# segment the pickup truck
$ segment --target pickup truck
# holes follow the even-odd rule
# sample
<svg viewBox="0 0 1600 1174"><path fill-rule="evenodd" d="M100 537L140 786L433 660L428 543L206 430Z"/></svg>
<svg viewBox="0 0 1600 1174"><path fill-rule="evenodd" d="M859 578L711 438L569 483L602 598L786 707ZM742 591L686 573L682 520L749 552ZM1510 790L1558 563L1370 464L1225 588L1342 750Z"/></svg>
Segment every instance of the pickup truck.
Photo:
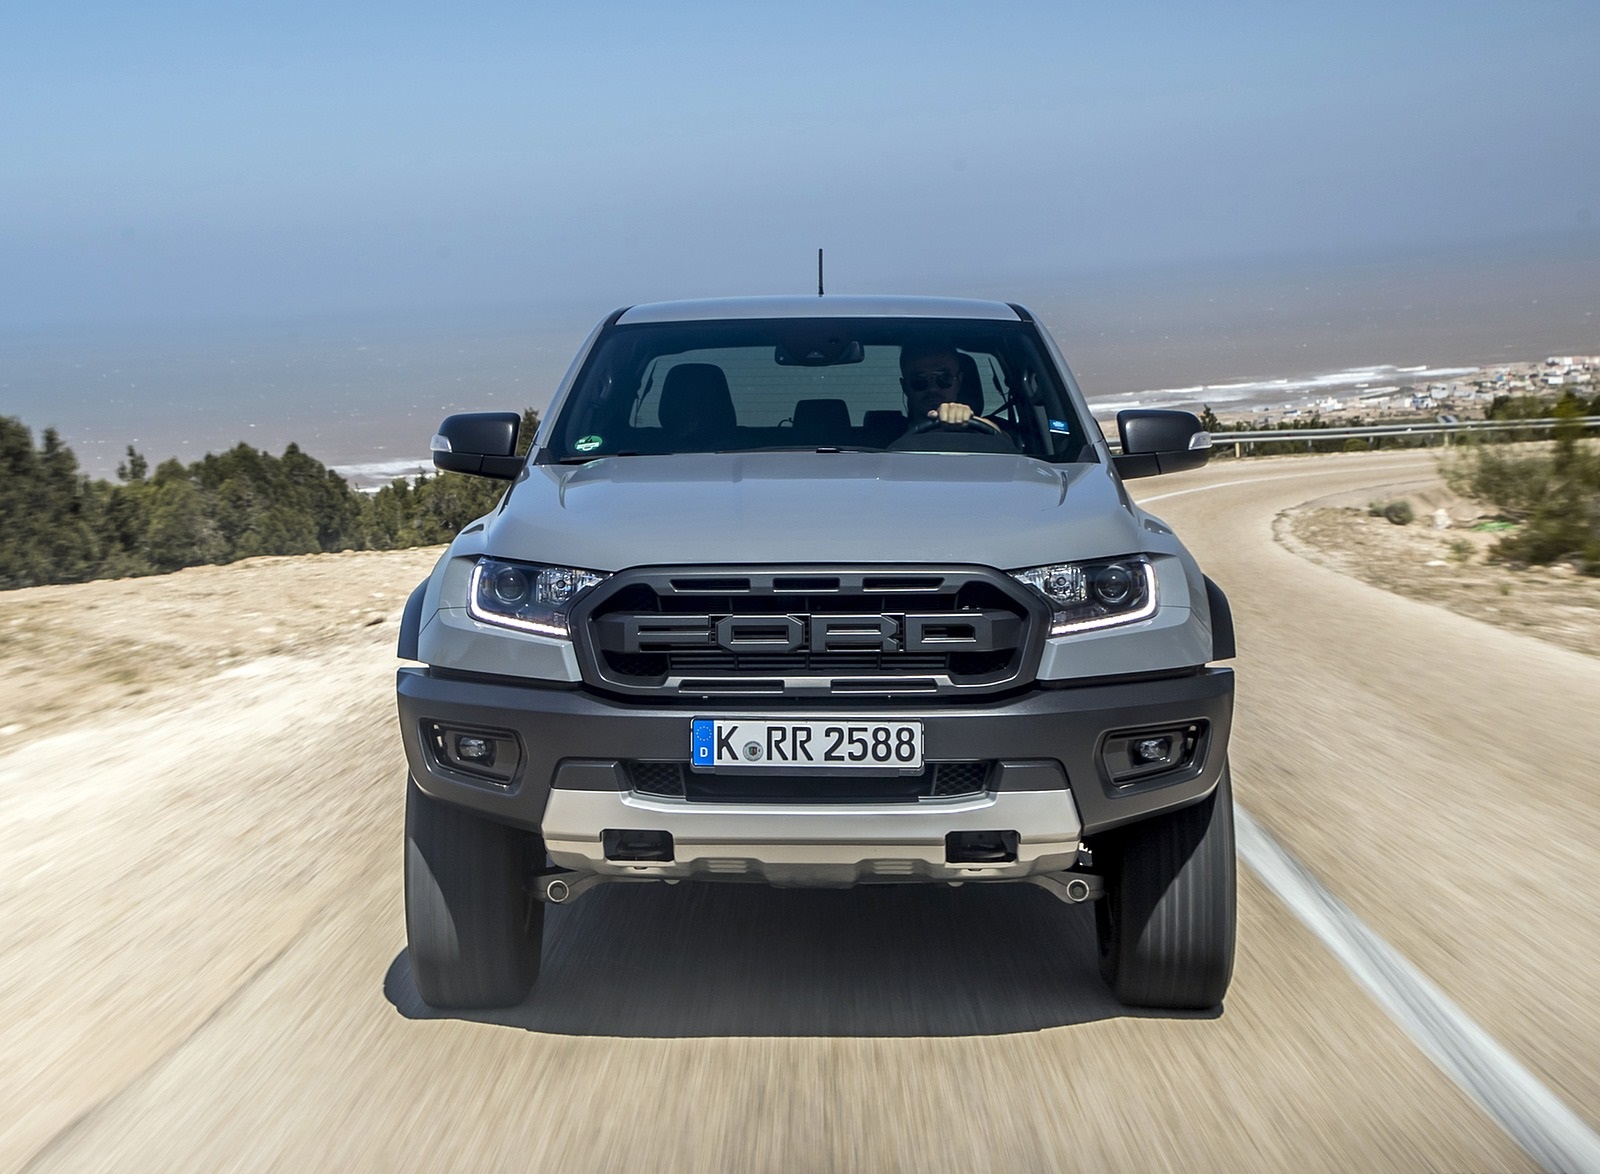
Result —
<svg viewBox="0 0 1600 1174"><path fill-rule="evenodd" d="M1190 413L1124 410L1112 451L1050 334L1020 305L956 299L827 296L728 299L637 305L609 314L582 345L524 457L517 455L518 414L469 412L445 419L431 445L438 468L508 482L497 508L464 528L407 603L399 646L398 711L408 766L404 886L410 964L420 997L437 1008L507 1007L528 999L538 976L544 910L604 883L761 881L775 886L1034 884L1069 903L1092 903L1102 973L1117 998L1133 1007L1210 1008L1221 1002L1233 970L1236 890L1228 752L1233 696L1233 627L1227 601L1170 528L1131 500L1123 481L1203 465L1211 440Z"/></svg>

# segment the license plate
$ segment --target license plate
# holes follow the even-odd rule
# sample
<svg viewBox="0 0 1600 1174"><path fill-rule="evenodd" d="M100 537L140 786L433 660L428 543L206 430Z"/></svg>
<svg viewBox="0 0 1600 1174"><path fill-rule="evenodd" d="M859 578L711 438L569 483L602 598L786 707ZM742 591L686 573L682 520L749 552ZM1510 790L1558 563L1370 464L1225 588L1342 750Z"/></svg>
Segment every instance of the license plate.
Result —
<svg viewBox="0 0 1600 1174"><path fill-rule="evenodd" d="M923 731L921 722L860 719L694 719L691 723L691 766L698 769L868 769L916 772L923 769Z"/></svg>

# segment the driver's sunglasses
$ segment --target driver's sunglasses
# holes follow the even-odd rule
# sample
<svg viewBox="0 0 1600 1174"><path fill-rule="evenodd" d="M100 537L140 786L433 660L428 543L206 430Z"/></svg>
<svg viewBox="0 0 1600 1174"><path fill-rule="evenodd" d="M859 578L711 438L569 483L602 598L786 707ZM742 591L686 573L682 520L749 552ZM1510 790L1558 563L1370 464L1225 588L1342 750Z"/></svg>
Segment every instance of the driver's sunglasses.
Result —
<svg viewBox="0 0 1600 1174"><path fill-rule="evenodd" d="M906 385L912 392L922 393L935 388L942 391L951 389L955 385L956 373L949 368L942 368L929 372L920 372L906 377Z"/></svg>

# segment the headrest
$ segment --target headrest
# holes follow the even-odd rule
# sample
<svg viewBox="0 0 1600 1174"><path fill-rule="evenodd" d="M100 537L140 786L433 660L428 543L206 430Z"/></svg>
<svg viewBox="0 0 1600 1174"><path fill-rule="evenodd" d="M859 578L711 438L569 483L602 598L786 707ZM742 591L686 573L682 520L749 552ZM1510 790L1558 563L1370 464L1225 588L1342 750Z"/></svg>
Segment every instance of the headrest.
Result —
<svg viewBox="0 0 1600 1174"><path fill-rule="evenodd" d="M975 359L969 354L958 352L957 356L961 375L962 388L959 401L971 407L975 414L983 415L984 399L984 390L980 373Z"/></svg>
<svg viewBox="0 0 1600 1174"><path fill-rule="evenodd" d="M850 414L846 401L842 399L819 399L803 399L796 403L793 414L793 423L796 433L802 436L841 441L847 439L851 426Z"/></svg>
<svg viewBox="0 0 1600 1174"><path fill-rule="evenodd" d="M903 434L906 430L908 422L906 417L902 412L891 410L869 410L863 414L862 431L866 443L874 445L884 445Z"/></svg>
<svg viewBox="0 0 1600 1174"><path fill-rule="evenodd" d="M730 430L736 425L736 416L725 374L721 368L713 364L699 363L683 363L670 369L664 381L658 411L661 426L671 432L685 434Z"/></svg>

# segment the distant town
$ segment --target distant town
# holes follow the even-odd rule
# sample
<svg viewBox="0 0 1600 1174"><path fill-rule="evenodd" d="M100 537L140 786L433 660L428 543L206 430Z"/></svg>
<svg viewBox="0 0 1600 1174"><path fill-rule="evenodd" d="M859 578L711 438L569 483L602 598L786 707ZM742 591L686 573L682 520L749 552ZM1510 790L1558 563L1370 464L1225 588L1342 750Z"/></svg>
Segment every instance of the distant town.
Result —
<svg viewBox="0 0 1600 1174"><path fill-rule="evenodd" d="M1216 406L1216 416L1227 424L1247 422L1266 428L1314 416L1326 419L1358 417L1367 421L1414 418L1419 415L1450 414L1462 419L1481 418L1498 396L1545 395L1565 387L1573 387L1581 394L1600 391L1600 355L1549 356L1541 361L1504 364L1478 369L1458 377L1418 384L1355 385L1347 395L1326 395L1268 406L1262 403Z"/></svg>

